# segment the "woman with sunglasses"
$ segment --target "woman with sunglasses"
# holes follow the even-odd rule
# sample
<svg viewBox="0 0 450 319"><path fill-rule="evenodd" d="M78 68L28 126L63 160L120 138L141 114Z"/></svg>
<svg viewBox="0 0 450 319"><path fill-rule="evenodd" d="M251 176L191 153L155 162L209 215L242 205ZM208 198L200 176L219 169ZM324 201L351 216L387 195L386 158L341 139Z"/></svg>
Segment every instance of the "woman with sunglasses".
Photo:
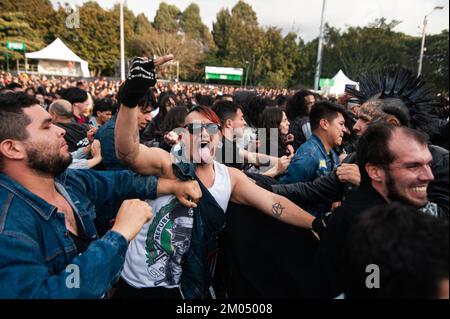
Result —
<svg viewBox="0 0 450 319"><path fill-rule="evenodd" d="M197 106L191 109L185 120L182 141L183 154L174 170L175 175L181 179L194 179L199 183L203 197L191 208L184 208L168 195L151 202L156 216L143 227L138 236L130 244L118 290L118 297L177 298L204 298L214 293L209 291L213 269L208 260L217 250L216 238L225 225L225 214L229 201L253 207L283 222L311 230L314 217L285 198L260 188L240 171L214 161L215 155L221 136L220 120L212 110L206 107ZM118 154L134 171L145 174L157 172L158 163L166 163L171 160L169 155L140 144L137 135L132 134L137 129L136 116L137 109L130 104L122 91L122 103L126 107L121 107L116 126L116 145ZM144 64L143 68L153 66L153 61L150 66ZM136 78L137 71L131 80ZM166 60L171 57L161 57Z"/></svg>

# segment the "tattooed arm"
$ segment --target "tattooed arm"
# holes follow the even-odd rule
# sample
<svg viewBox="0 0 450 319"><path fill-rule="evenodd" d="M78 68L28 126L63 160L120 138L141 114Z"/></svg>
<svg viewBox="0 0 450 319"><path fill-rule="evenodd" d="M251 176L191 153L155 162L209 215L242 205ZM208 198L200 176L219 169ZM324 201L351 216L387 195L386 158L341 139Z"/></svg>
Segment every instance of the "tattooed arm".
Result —
<svg viewBox="0 0 450 319"><path fill-rule="evenodd" d="M268 191L258 186L239 170L233 168L229 168L232 185L232 192L231 201L236 203L254 207L267 214L283 222L307 229L312 229L312 223L314 217L296 205L286 198Z"/></svg>
<svg viewBox="0 0 450 319"><path fill-rule="evenodd" d="M115 127L115 140L116 154L117 158L121 160L134 171L146 175L156 175L165 177L171 179L175 178L171 166L172 162L169 153L159 148L151 148L139 143L138 116L139 108L130 108L122 106L120 108Z"/></svg>

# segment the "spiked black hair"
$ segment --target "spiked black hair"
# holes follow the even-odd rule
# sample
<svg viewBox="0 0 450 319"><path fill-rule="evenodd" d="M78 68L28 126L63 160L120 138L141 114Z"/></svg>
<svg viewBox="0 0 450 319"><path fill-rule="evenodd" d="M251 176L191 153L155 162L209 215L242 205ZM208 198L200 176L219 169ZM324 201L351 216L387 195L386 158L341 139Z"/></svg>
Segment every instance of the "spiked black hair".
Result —
<svg viewBox="0 0 450 319"><path fill-rule="evenodd" d="M346 92L359 100L361 104L372 99L379 101L380 110L387 114L393 115L397 117L402 125L409 126L429 134L433 118L432 111L438 104L438 100L430 87L426 86L421 77L417 77L409 70L402 68L389 67L377 71L364 74L357 79L359 83L359 90L352 88L347 88Z"/></svg>

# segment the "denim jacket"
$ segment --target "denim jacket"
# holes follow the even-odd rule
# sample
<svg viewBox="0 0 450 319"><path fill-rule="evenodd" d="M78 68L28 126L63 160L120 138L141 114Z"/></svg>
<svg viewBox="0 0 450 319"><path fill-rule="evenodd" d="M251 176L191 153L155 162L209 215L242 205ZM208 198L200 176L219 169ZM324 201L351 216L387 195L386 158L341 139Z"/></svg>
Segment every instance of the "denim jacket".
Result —
<svg viewBox="0 0 450 319"><path fill-rule="evenodd" d="M110 171L123 170L129 169L126 165L116 157L115 141L114 140L115 136L114 132L117 118L117 115L114 115L109 121L101 126L100 127L94 137L99 140L101 145L102 162L106 170Z"/></svg>
<svg viewBox="0 0 450 319"><path fill-rule="evenodd" d="M158 178L154 177L145 177L127 171L113 172L99 172L88 170L72 170L68 169L55 179L55 184L59 192L69 203L81 222L85 235L93 240L85 253L79 254L65 226L64 214L57 212L57 208L29 191L17 182L0 172L0 298L101 298L111 286L118 279L123 266L127 245L126 239L117 232L109 231L102 238L98 237L93 221L96 216L96 210L109 201L132 198L149 199L156 198Z"/></svg>
<svg viewBox="0 0 450 319"><path fill-rule="evenodd" d="M296 152L290 164L287 172L280 180L280 184L290 184L298 182L305 182L312 181L321 176L328 175L333 169L339 165L339 158L335 151L331 148L331 158L327 153L320 139L314 134L303 144L302 144Z"/></svg>
<svg viewBox="0 0 450 319"><path fill-rule="evenodd" d="M199 183L202 193L202 197L196 209L194 209L194 223L193 227L190 247L182 262L182 273L180 281L180 290L184 299L197 299L206 298L208 293L208 289L211 285L213 273L209 264L210 260L215 257L218 249L217 239L219 234L225 226L226 217L225 213L214 198L207 189L195 175L195 164L184 162L173 165L175 175L181 180L195 179Z"/></svg>

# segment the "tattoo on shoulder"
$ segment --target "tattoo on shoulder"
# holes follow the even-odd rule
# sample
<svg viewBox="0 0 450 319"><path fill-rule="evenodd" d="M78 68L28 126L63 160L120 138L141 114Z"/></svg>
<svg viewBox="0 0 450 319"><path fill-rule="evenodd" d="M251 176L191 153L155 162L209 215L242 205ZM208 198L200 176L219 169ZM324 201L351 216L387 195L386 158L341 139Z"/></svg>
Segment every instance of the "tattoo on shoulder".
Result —
<svg viewBox="0 0 450 319"><path fill-rule="evenodd" d="M281 217L282 213L285 208L280 204L282 203L277 203L273 204L272 208L272 212L277 218Z"/></svg>

